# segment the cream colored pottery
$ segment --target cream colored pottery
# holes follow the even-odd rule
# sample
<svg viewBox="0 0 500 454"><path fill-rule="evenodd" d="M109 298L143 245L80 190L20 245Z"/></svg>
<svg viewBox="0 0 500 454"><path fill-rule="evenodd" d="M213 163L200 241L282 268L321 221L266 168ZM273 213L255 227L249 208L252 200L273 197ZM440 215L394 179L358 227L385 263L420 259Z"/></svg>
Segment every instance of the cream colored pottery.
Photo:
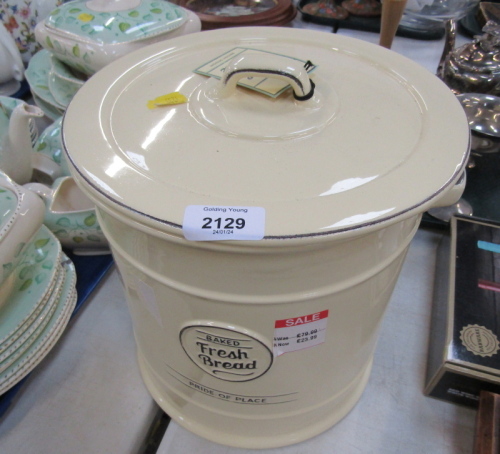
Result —
<svg viewBox="0 0 500 454"><path fill-rule="evenodd" d="M68 258L64 254L61 261L62 267L62 271L66 274L65 279L55 310L47 323L34 342L23 353L16 361L0 374L0 394L5 392L29 374L48 354L56 344L62 335L70 319L76 305L77 297L75 286L76 282L76 275L74 266Z"/></svg>
<svg viewBox="0 0 500 454"><path fill-rule="evenodd" d="M347 414L359 399L369 378L379 327L407 250L423 213L432 206L447 205L459 199L465 185L463 175L469 152L469 130L463 109L448 88L427 70L387 49L345 37L304 30L247 27L203 32L203 41L192 35L153 45L113 62L89 80L74 97L63 120L62 136L72 175L97 206L98 217L123 278L133 322L140 368L146 385L158 404L177 422L197 434L219 443L246 448L271 448L300 442L329 428ZM242 82L262 88L273 87L283 79L292 86L275 98L236 85ZM156 106L170 92L180 92L188 103ZM192 72L207 65L221 77L221 81ZM317 66L312 73L303 69L306 60Z"/></svg>
<svg viewBox="0 0 500 454"><path fill-rule="evenodd" d="M29 105L25 103L21 103L17 105L9 116L4 112L0 110L0 169L10 176L15 181L19 184L23 184L30 181L33 172L32 161L33 150L30 123L30 119L43 117L43 111L37 107Z"/></svg>
<svg viewBox="0 0 500 454"><path fill-rule="evenodd" d="M164 0L116 0L112 1L92 0L73 0L62 5L36 26L35 35L38 42L52 53L60 60L87 75L91 75L112 61L134 50L152 43L199 31L201 30L201 21L195 13Z"/></svg>
<svg viewBox="0 0 500 454"><path fill-rule="evenodd" d="M24 187L37 194L43 199L46 206L44 223L56 236L63 246L72 250L91 249L108 250L108 243L98 223L94 204L76 184L72 177L67 176L56 179L50 187L39 183L27 183Z"/></svg>

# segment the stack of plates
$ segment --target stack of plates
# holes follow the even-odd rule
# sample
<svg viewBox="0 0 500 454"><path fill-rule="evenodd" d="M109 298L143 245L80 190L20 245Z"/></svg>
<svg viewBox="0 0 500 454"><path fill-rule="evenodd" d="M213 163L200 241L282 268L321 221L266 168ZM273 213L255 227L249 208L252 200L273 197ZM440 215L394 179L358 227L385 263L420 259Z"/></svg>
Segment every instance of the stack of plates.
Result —
<svg viewBox="0 0 500 454"><path fill-rule="evenodd" d="M30 60L25 73L25 77L29 85L34 100L38 107L42 109L48 117L54 120L58 118L63 114L72 98L85 82L87 77L63 63L56 58L47 50L41 50L34 55Z"/></svg>
<svg viewBox="0 0 500 454"><path fill-rule="evenodd" d="M62 252L61 244L47 227L41 225L30 237L20 243L20 249L13 262L4 266L3 272L7 274L0 286L0 395L23 379L50 351L64 331L76 304L76 273L73 264ZM22 216L16 208L16 193L3 187L0 196L0 207L2 211L0 230L0 240L13 241L5 238L10 229L16 228L15 217Z"/></svg>

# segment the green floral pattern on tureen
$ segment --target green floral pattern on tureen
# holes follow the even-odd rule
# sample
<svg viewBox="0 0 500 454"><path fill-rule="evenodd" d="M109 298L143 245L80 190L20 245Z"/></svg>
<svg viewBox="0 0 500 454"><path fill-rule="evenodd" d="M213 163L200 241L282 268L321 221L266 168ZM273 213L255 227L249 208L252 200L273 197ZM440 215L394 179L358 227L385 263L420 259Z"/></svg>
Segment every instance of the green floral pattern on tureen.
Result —
<svg viewBox="0 0 500 454"><path fill-rule="evenodd" d="M124 43L144 39L154 35L171 31L181 26L188 19L185 10L166 1L143 1L135 8L112 12L100 12L92 10L86 6L87 1L73 1L63 5L52 12L45 22L47 26L62 32L66 32L85 40L106 44Z"/></svg>

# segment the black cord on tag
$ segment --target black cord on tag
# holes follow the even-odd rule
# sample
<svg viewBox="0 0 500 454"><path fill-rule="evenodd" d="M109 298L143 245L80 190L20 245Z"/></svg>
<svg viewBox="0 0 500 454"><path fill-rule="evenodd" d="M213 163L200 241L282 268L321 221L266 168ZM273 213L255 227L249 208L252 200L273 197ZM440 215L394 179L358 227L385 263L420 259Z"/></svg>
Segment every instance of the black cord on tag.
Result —
<svg viewBox="0 0 500 454"><path fill-rule="evenodd" d="M300 96L298 96L294 91L294 98L298 101L304 101L308 100L312 98L314 94L315 86L314 82L311 79L310 81L311 87L310 91L306 95Z"/></svg>
<svg viewBox="0 0 500 454"><path fill-rule="evenodd" d="M315 65L309 60L305 62L304 67L307 71L308 70L313 66Z"/></svg>

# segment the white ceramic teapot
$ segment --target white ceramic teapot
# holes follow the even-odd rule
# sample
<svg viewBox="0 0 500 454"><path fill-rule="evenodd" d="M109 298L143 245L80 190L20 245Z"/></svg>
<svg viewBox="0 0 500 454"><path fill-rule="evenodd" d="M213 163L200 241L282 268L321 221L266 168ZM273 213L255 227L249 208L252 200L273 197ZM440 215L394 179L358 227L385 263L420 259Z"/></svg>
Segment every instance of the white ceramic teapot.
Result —
<svg viewBox="0 0 500 454"><path fill-rule="evenodd" d="M34 152L32 142L32 131L30 125L30 119L43 117L44 113L41 109L23 102L18 104L9 116L6 109L2 109L0 103L0 169L3 171L18 184L24 184L32 180L36 168L37 180L50 181L57 177L61 173L61 169L58 165L42 155Z"/></svg>

